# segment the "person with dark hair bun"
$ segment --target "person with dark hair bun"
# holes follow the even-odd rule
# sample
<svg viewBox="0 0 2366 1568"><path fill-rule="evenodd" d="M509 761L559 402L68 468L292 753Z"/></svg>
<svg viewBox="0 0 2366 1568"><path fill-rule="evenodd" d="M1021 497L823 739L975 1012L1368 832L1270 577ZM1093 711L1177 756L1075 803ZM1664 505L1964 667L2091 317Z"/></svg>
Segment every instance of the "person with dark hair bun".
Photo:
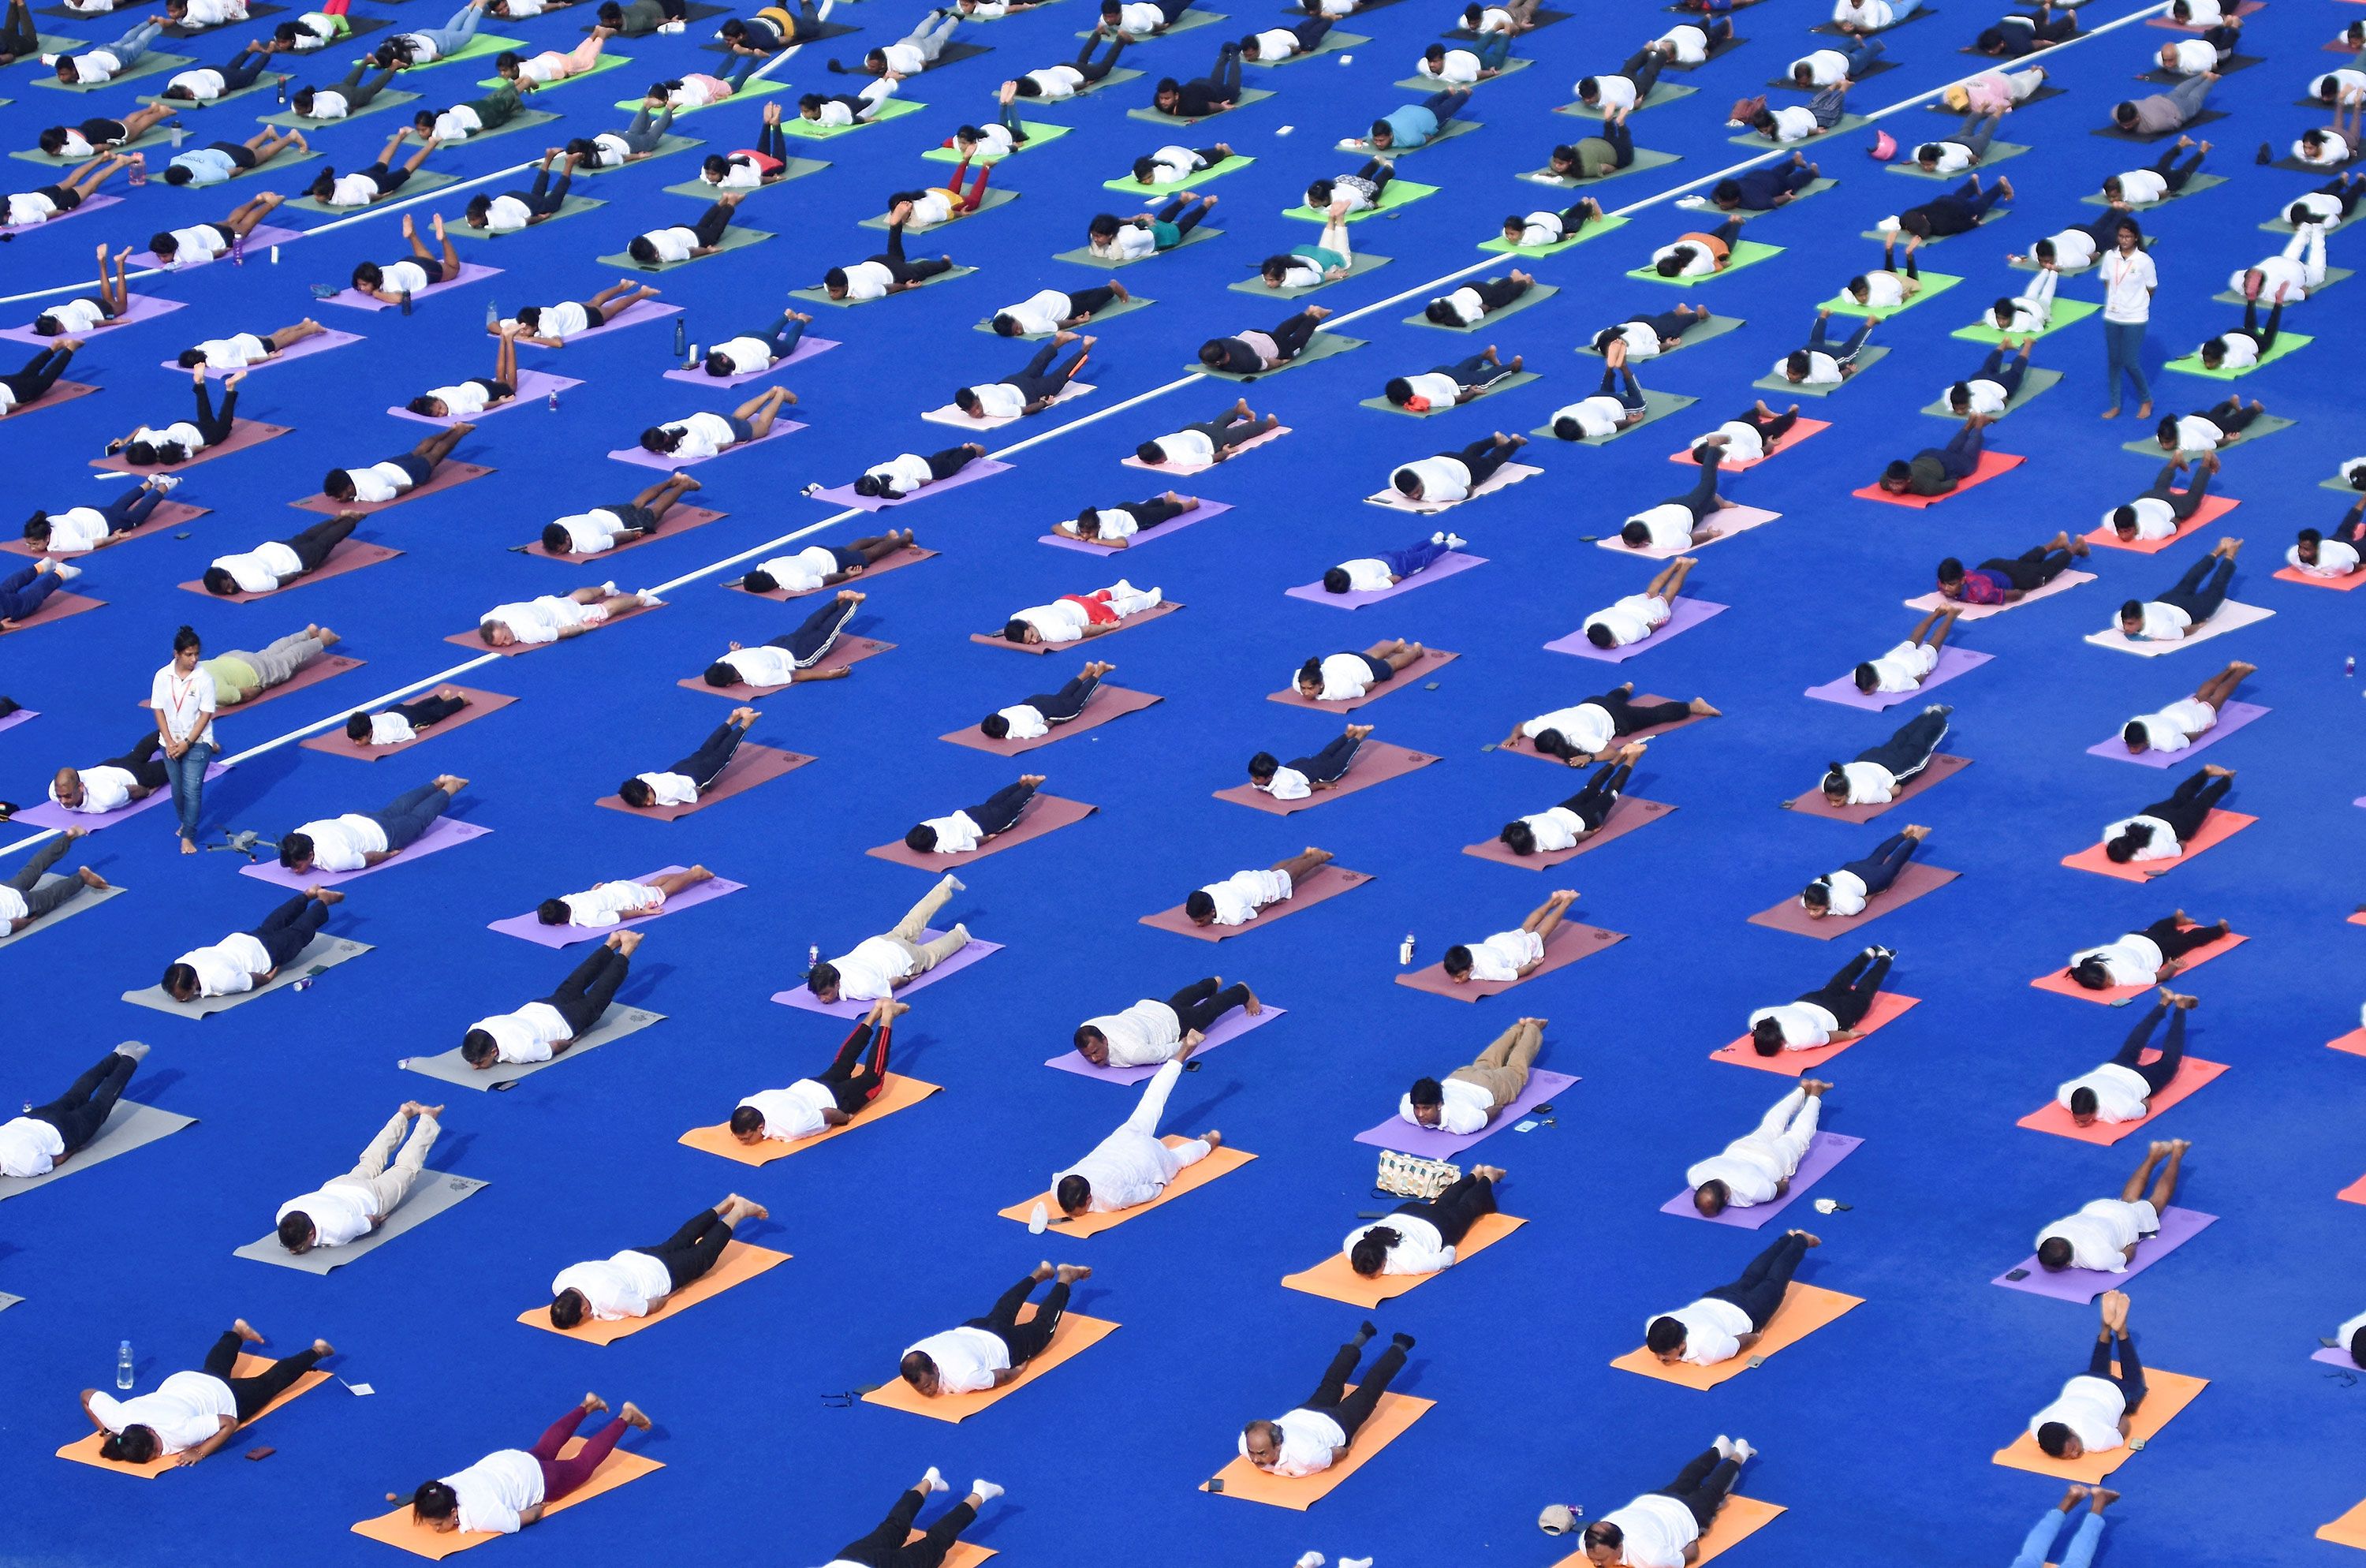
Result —
<svg viewBox="0 0 2366 1568"><path fill-rule="evenodd" d="M83 1390L80 1396L84 1414L106 1437L98 1451L101 1459L141 1466L169 1455L178 1466L194 1465L218 1450L234 1430L261 1413L320 1360L335 1352L327 1340L316 1339L307 1350L276 1360L266 1370L251 1377L233 1375L242 1345L263 1345L265 1337L242 1318L220 1337L206 1357L202 1371L172 1373L151 1393L122 1400L99 1390Z"/></svg>
<svg viewBox="0 0 2366 1568"><path fill-rule="evenodd" d="M1386 1219L1363 1224L1348 1234L1340 1247L1357 1275L1369 1279L1388 1275L1416 1275L1439 1271L1458 1262L1456 1247L1480 1218L1496 1212L1493 1187L1506 1175L1499 1167L1477 1166L1433 1199L1400 1203Z"/></svg>

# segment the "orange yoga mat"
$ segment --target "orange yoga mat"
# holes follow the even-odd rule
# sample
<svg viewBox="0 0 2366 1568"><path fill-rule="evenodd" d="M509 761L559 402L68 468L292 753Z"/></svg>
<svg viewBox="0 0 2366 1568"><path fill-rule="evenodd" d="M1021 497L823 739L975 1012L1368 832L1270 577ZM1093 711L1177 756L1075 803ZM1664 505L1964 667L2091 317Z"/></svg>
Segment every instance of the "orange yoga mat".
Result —
<svg viewBox="0 0 2366 1568"><path fill-rule="evenodd" d="M766 1140L749 1147L739 1144L726 1123L693 1128L677 1139L681 1144L751 1167L759 1167L864 1127L884 1116L909 1108L939 1091L940 1086L890 1072L880 1093L865 1110L844 1126L830 1128L810 1137L789 1142Z"/></svg>
<svg viewBox="0 0 2366 1568"><path fill-rule="evenodd" d="M1784 1506L1748 1496L1729 1494L1708 1533L1701 1540L1695 1567L1707 1563L1756 1532L1786 1510ZM1553 1568L1592 1568L1583 1549L1555 1564Z"/></svg>
<svg viewBox="0 0 2366 1568"><path fill-rule="evenodd" d="M2067 968L2057 967L2030 982L2034 988L2096 1002L2114 1004L2152 992L2154 986L2116 986L2101 990L2089 990L2069 976ZM2216 956L2245 943L2248 938L2239 933L2230 933L2218 942L2192 951L2184 957L2178 974L2182 976ZM2182 929L2192 930L2194 922L2188 922Z"/></svg>
<svg viewBox="0 0 2366 1568"><path fill-rule="evenodd" d="M2088 543L2094 546L2149 555L2160 553L2212 525L2239 505L2239 501L2221 495L2204 496L2191 516L2169 536L2158 539L2123 541L2108 524L2101 525L2083 536ZM2181 496L2186 492L2180 491L2173 493Z"/></svg>
<svg viewBox="0 0 2366 1568"><path fill-rule="evenodd" d="M1072 1312L1064 1316L1050 1345L1012 1381L996 1388L971 1393L923 1396L898 1376L862 1395L862 1402L957 1424L1015 1393L1113 1334L1121 1325L1115 1322ZM1020 1322L1031 1321L1035 1312L1031 1303L1020 1314Z"/></svg>
<svg viewBox="0 0 2366 1568"><path fill-rule="evenodd" d="M1157 1208L1245 1165L1257 1156L1225 1145L1212 1151L1209 1156L1182 1170L1155 1200L1132 1208L1111 1213L1088 1212L1072 1218L1062 1215L1049 1191L998 1211L1000 1216L1027 1224L1037 1202L1046 1206L1055 1235L1079 1238L1095 1235ZM1171 1134L1162 1140L1171 1148L1189 1140Z"/></svg>
<svg viewBox="0 0 2366 1568"><path fill-rule="evenodd" d="M647 1316L606 1321L588 1317L572 1329L559 1330L551 1324L546 1303L517 1314L520 1323L579 1341L603 1346L637 1333L790 1260L792 1255L733 1240L705 1274L670 1295Z"/></svg>
<svg viewBox="0 0 2366 1568"><path fill-rule="evenodd" d="M996 1551L971 1543L957 1541L941 1560L941 1568L975 1568L996 1555ZM926 1532L914 1529L907 1537L906 1544L908 1546L921 1540Z"/></svg>
<svg viewBox="0 0 2366 1568"><path fill-rule="evenodd" d="M2366 572L2353 572L2338 578L2328 578L2311 575L2288 566L2271 574L2278 581L2347 592L2366 582ZM2320 1530L2318 1535L2325 1539L2336 1539Z"/></svg>
<svg viewBox="0 0 2366 1568"><path fill-rule="evenodd" d="M1302 1512L1319 1502L1435 1406L1435 1401L1392 1393L1383 1394L1358 1433L1346 1459L1313 1475L1293 1478L1278 1476L1260 1470L1236 1455L1212 1480L1221 1483L1223 1495ZM1213 1490L1213 1483L1202 1483L1200 1491Z"/></svg>
<svg viewBox="0 0 2366 1568"><path fill-rule="evenodd" d="M152 1479L177 1468L175 1457L163 1455L145 1464L131 1464L100 1458L99 1451L104 1437L96 1431L55 1451L60 1458L123 1474ZM312 1389L329 1381L330 1374L313 1370L300 1376L283 1393L237 1429L242 1431ZM233 1368L233 1376L252 1377L269 1370L274 1359L242 1352Z"/></svg>
<svg viewBox="0 0 2366 1568"><path fill-rule="evenodd" d="M439 1533L427 1525L415 1522L407 1504L380 1516L354 1524L353 1532L434 1561L501 1539L501 1535L484 1531ZM611 1451L580 1488L545 1508L543 1520L665 1467L660 1462L620 1448ZM574 1438L560 1450L562 1459L580 1452L585 1440Z"/></svg>
<svg viewBox="0 0 2366 1568"><path fill-rule="evenodd" d="M2362 1502L2346 1512L2338 1518L2318 1529L2315 1533L2316 1539L2357 1549L2366 1550L2366 1502Z"/></svg>
<svg viewBox="0 0 2366 1568"><path fill-rule="evenodd" d="M2100 1483L2132 1458L2135 1443L2151 1440L2206 1387L2210 1380L2146 1368L2145 1374L2147 1393L2133 1422L2129 1442L2102 1453L2089 1453L2075 1461L2056 1460L2045 1454L2026 1429L2010 1445L1992 1455L1995 1464L2090 1484Z"/></svg>
<svg viewBox="0 0 2366 1568"><path fill-rule="evenodd" d="M1639 1348L1611 1361L1612 1367L1696 1390L1712 1389L1751 1369L1752 1360L1767 1357L1797 1342L1862 1304L1864 1299L1794 1281L1787 1287L1784 1300L1762 1337L1751 1349L1728 1360L1706 1367L1686 1363L1665 1365L1646 1348Z"/></svg>
<svg viewBox="0 0 2366 1568"><path fill-rule="evenodd" d="M2186 1055L2176 1077L2166 1089L2149 1098L2147 1116L2133 1122L2108 1123L2099 1120L2081 1129L2074 1122L2067 1110L2056 1100L2018 1120L2017 1126L2101 1145L2112 1145L2141 1129L2229 1069L2226 1065ZM2158 1060L2158 1052L2147 1052L2142 1060Z"/></svg>
<svg viewBox="0 0 2366 1568"><path fill-rule="evenodd" d="M1878 995L1859 1027L1858 1037L1807 1050L1785 1050L1771 1057L1758 1055L1748 1033L1710 1054L1711 1059L1797 1077L1820 1068L1842 1052L1887 1025L1918 1004L1920 999L1886 991Z"/></svg>
<svg viewBox="0 0 2366 1568"><path fill-rule="evenodd" d="M1386 1275L1369 1280L1356 1274L1344 1255L1335 1251L1317 1266L1284 1277L1281 1282L1287 1288L1368 1309L1412 1291L1436 1274ZM1473 1256L1512 1234L1526 1224L1525 1219L1493 1213L1477 1220L1457 1248L1457 1268L1463 1266Z"/></svg>
<svg viewBox="0 0 2366 1568"><path fill-rule="evenodd" d="M2062 858L2060 863L2069 868L2100 874L2121 880L2141 883L2150 881L2189 863L2194 856L2224 841L2258 820L2249 815L2214 808L2210 811L2199 834L2182 843L2180 855L2167 859L2121 863L2111 862L2100 841L2074 854Z"/></svg>

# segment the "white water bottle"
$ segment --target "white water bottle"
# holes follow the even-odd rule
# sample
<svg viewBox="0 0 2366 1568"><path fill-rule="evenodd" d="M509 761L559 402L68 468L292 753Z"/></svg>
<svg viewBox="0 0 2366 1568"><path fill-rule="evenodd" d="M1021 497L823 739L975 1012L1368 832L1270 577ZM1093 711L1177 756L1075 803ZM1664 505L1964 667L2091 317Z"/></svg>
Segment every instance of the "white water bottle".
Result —
<svg viewBox="0 0 2366 1568"><path fill-rule="evenodd" d="M119 1345L115 1383L118 1390L129 1392L134 1385L135 1379L134 1358L130 1342L126 1338Z"/></svg>
<svg viewBox="0 0 2366 1568"><path fill-rule="evenodd" d="M1400 948L1400 966L1410 964L1415 943L1415 939L1413 933L1408 933L1402 942Z"/></svg>

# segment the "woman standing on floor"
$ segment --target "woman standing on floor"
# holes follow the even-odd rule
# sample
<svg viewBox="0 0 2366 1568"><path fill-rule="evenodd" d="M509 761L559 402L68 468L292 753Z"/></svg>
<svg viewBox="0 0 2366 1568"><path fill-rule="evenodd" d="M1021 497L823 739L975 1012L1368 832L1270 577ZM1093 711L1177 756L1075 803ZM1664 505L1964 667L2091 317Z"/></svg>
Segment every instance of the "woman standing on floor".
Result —
<svg viewBox="0 0 2366 1568"><path fill-rule="evenodd" d="M150 700L162 744L162 755L178 821L178 834L183 854L196 854L205 773L218 751L209 729L217 708L217 689L211 673L200 667L202 643L194 629L184 625L174 636L172 660L154 675Z"/></svg>

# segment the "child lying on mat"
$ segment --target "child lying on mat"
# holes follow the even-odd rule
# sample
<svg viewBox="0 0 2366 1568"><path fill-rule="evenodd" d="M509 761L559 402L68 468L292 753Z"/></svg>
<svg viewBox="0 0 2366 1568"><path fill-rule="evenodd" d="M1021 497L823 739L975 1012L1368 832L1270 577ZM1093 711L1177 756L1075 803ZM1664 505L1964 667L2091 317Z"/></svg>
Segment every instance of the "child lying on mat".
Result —
<svg viewBox="0 0 2366 1568"><path fill-rule="evenodd" d="M1525 857L1540 852L1551 853L1572 849L1582 840L1598 831L1618 802L1634 766L1648 750L1644 742L1630 742L1617 750L1615 760L1594 771L1576 794L1542 812L1526 815L1505 825L1498 837L1514 854Z"/></svg>
<svg viewBox="0 0 2366 1568"><path fill-rule="evenodd" d="M1448 977L1458 985L1474 981L1513 983L1531 976L1543 964L1548 942L1579 896L1574 890L1555 890L1514 930L1494 933L1477 944L1454 944L1442 955L1441 967Z"/></svg>
<svg viewBox="0 0 2366 1568"><path fill-rule="evenodd" d="M2116 1290L2104 1292L2099 1303L2102 1330L2096 1337L2086 1373L2068 1379L2057 1399L2032 1416L2028 1428L2042 1450L2056 1460L2074 1461L2090 1454L2108 1452L2124 1446L2147 1388L2127 1329L2129 1297ZM2116 1359L2120 1371L2111 1370Z"/></svg>
<svg viewBox="0 0 2366 1568"><path fill-rule="evenodd" d="M906 1350L899 1361L899 1377L922 1395L927 1397L985 1392L1013 1381L1051 1345L1067 1304L1073 1284L1092 1275L1089 1266L1043 1263L1000 1296L987 1315L919 1340ZM1054 1281L1034 1315L1023 1323L1016 1316L1038 1283L1047 1279Z"/></svg>
<svg viewBox="0 0 2366 1568"><path fill-rule="evenodd" d="M1398 1117L1407 1123L1464 1136L1482 1132L1506 1107L1517 1101L1526 1089L1541 1044L1545 1018L1520 1018L1468 1066L1452 1070L1443 1080L1425 1077L1415 1080L1400 1100Z"/></svg>
<svg viewBox="0 0 2366 1568"><path fill-rule="evenodd" d="M1297 855L1286 859L1268 868L1242 870L1222 881L1196 889L1184 900L1184 912L1195 926L1235 927L1250 922L1268 906L1290 899L1298 884L1334 859L1333 852L1310 845Z"/></svg>
<svg viewBox="0 0 2366 1568"><path fill-rule="evenodd" d="M1752 1050L1763 1057L1774 1057L1784 1052L1810 1050L1859 1038L1858 1026L1869 1012L1895 957L1894 950L1876 944L1851 958L1822 988L1803 995L1791 1003L1759 1009L1748 1017Z"/></svg>
<svg viewBox="0 0 2366 1568"><path fill-rule="evenodd" d="M1460 327L1475 326L1486 317L1503 310L1527 295L1536 283L1532 276L1515 268L1504 276L1481 280L1461 286L1449 294L1431 300L1425 308L1424 318L1434 324Z"/></svg>
<svg viewBox="0 0 2366 1568"><path fill-rule="evenodd" d="M2215 727L2221 709L2256 666L2235 660L2201 685L2192 696L2173 702L2156 713L2132 717L2123 728L2122 739L2132 755L2152 750L2171 753L2188 749L2198 739Z"/></svg>
<svg viewBox="0 0 2366 1568"><path fill-rule="evenodd" d="M1647 1324L1646 1347L1662 1365L1713 1366L1738 1357L1760 1341L1769 1322L1780 1307L1797 1268L1808 1250L1821 1245L1819 1237L1797 1228L1786 1231L1750 1263L1737 1281L1707 1291L1703 1297L1673 1313L1654 1316Z"/></svg>
<svg viewBox="0 0 2366 1568"><path fill-rule="evenodd" d="M1888 740L1862 751L1851 762L1831 762L1819 788L1826 801L1833 806L1882 805L1892 801L1904 784L1922 773L1948 734L1951 705L1932 704L1900 726Z"/></svg>
<svg viewBox="0 0 2366 1568"><path fill-rule="evenodd" d="M1458 1260L1456 1247L1481 1217L1497 1212L1493 1188L1506 1175L1499 1167L1475 1166L1434 1199L1402 1202L1385 1219L1362 1225L1349 1233L1340 1247L1355 1273L1363 1278L1427 1274L1451 1268Z"/></svg>
<svg viewBox="0 0 2366 1568"><path fill-rule="evenodd" d="M2199 1000L2162 986L2158 992L2159 1001L2134 1028L2116 1056L2084 1075L2058 1085L2055 1100L2068 1111L2075 1125L2084 1128L2100 1121L2109 1125L2142 1121L2150 1114L2149 1100L2163 1091L2176 1077L2184 1056L2187 1014ZM2169 1019L2160 1056L2146 1064L2140 1059L2164 1016Z"/></svg>
<svg viewBox="0 0 2366 1568"><path fill-rule="evenodd" d="M600 883L584 891L543 900L536 908L536 919L541 925L603 929L615 926L626 919L661 912L669 897L712 878L714 874L702 865L693 865L684 872L657 874L641 880L616 880Z"/></svg>
<svg viewBox="0 0 2366 1568"><path fill-rule="evenodd" d="M705 1275L733 1239L733 1230L739 1222L769 1218L765 1208L735 1193L695 1214L666 1241L648 1247L625 1249L605 1260L580 1263L563 1269L554 1278L548 1315L554 1328L573 1329L588 1315L600 1322L645 1317L660 1309L669 1296Z"/></svg>
<svg viewBox="0 0 2366 1568"><path fill-rule="evenodd" d="M107 446L108 454L121 453L126 462L136 467L172 466L187 462L208 447L229 441L235 426L234 412L244 370L234 370L224 380L222 404L218 412L212 403L205 363L201 358L191 372L196 408L192 419L175 421L161 428L141 424ZM206 345L187 353L202 355ZM254 341L250 334L240 334L251 344Z"/></svg>
<svg viewBox="0 0 2366 1568"><path fill-rule="evenodd" d="M1738 428L1746 429L1763 454L1764 441L1756 425L1734 422L1734 427L1726 427L1695 444L1691 451L1699 471L1695 484L1687 492L1670 498L1627 519L1618 534L1627 547L1681 550L1716 539L1721 531L1706 525L1706 520L1717 512L1738 503L1722 499L1718 492L1718 471ZM1663 589L1655 584L1652 593L1671 598L1682 589L1683 571Z"/></svg>
<svg viewBox="0 0 2366 1568"><path fill-rule="evenodd" d="M2121 1198L2091 1200L2074 1214L2052 1223L2038 1233L2034 1252L2039 1265L2050 1273L2073 1268L2115 1274L2125 1273L2141 1240L2156 1235L2175 1192L2184 1155L2191 1145L2185 1140L2152 1142L2142 1163L2125 1183ZM2152 1173L2166 1157L2156 1182Z"/></svg>
<svg viewBox="0 0 2366 1568"><path fill-rule="evenodd" d="M1478 354L1450 364L1436 366L1425 372L1391 378L1383 385L1382 395L1391 404L1417 413L1454 407L1482 395L1496 380L1521 371L1525 360L1516 355L1508 364L1502 361L1493 344Z"/></svg>
<svg viewBox="0 0 2366 1568"><path fill-rule="evenodd" d="M1053 1176L1050 1189L1062 1213L1072 1217L1087 1213L1117 1213L1155 1201L1182 1171L1208 1157L1222 1144L1222 1133L1212 1128L1173 1147L1163 1142L1157 1131L1168 1100L1185 1067L1181 1059L1168 1059L1151 1078L1129 1118L1076 1164Z"/></svg>
<svg viewBox="0 0 2366 1568"><path fill-rule="evenodd" d="M411 1496L412 1517L440 1533L457 1532L511 1534L540 1520L546 1509L581 1488L608 1457L627 1427L647 1432L653 1424L638 1406L629 1401L571 1457L558 1457L586 1416L609 1409L597 1393L589 1393L539 1438L532 1450L500 1450L460 1472L420 1485Z"/></svg>
<svg viewBox="0 0 2366 1568"><path fill-rule="evenodd" d="M1378 1329L1367 1321L1333 1358L1310 1401L1275 1419L1249 1421L1238 1442L1240 1455L1259 1470L1282 1477L1294 1478L1320 1473L1347 1458L1358 1432L1369 1418L1392 1379L1401 1372L1414 1341L1412 1336L1398 1332L1350 1393L1346 1383L1356 1375L1365 1345L1377 1337Z"/></svg>
<svg viewBox="0 0 2366 1568"><path fill-rule="evenodd" d="M905 452L887 461L871 466L852 482L851 488L857 495L898 502L930 485L946 480L986 455L983 445L967 443L925 456Z"/></svg>
<svg viewBox="0 0 2366 1568"><path fill-rule="evenodd" d="M1785 1196L1819 1129L1821 1100L1832 1085L1806 1077L1774 1104L1752 1132L1727 1145L1720 1154L1696 1163L1685 1171L1696 1211L1713 1219L1730 1207L1748 1208L1768 1203Z"/></svg>
<svg viewBox="0 0 2366 1568"><path fill-rule="evenodd" d="M554 994L505 1013L480 1019L468 1029L458 1048L463 1060L473 1069L486 1070L499 1064L535 1064L553 1061L597 1026L630 969L630 957L646 936L639 931L613 933L569 974Z"/></svg>
<svg viewBox="0 0 2366 1568"><path fill-rule="evenodd" d="M622 281L598 292L588 301L566 301L551 306L531 306L521 309L514 319L499 321L487 330L497 333L514 327L524 341L549 347L564 347L567 339L599 327L643 300L657 298L660 291L652 287Z"/></svg>

